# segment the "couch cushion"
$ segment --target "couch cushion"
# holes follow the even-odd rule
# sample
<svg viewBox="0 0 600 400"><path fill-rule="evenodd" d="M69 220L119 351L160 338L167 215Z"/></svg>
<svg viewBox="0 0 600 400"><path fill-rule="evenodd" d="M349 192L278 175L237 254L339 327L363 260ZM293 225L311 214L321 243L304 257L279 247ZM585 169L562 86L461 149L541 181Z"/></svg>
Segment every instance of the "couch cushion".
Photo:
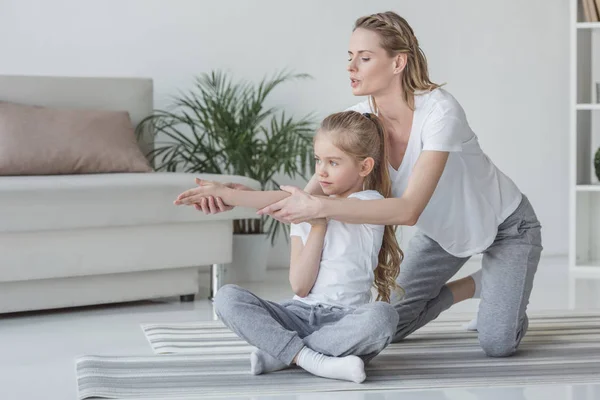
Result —
<svg viewBox="0 0 600 400"><path fill-rule="evenodd" d="M176 206L172 203L181 192L195 186L194 177L205 179L240 183L256 189L260 188L259 183L251 179L238 176L177 173L150 173L146 174L128 173L107 174L38 176L16 176L0 177L0 232L19 232L41 230L46 230L170 223L177 222L196 222L203 219L210 220L256 218L255 210L241 208L237 208L229 212L212 215L207 215L188 206Z"/></svg>
<svg viewBox="0 0 600 400"><path fill-rule="evenodd" d="M83 110L62 109L18 104L0 101L0 175L40 175L106 173L121 172L152 172L151 167L138 146L128 111Z"/></svg>

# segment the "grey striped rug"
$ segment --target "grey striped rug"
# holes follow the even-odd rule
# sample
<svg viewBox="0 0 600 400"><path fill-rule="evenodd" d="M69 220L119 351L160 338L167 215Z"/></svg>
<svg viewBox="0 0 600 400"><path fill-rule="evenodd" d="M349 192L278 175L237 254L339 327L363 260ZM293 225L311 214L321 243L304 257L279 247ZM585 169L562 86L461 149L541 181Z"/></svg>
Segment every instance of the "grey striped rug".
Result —
<svg viewBox="0 0 600 400"><path fill-rule="evenodd" d="M477 386L489 386L558 383L581 383L600 382L600 313L563 313L546 313L530 317L530 328L517 355L509 358L496 359L486 357L479 346L475 332L466 332L462 326L467 320L463 318L447 319L432 322L400 343L392 344L370 363L367 369L368 379L362 384L330 380L313 376L298 368L257 376L249 375L249 354L253 348L238 338L218 321L174 324L145 324L142 328L156 356L82 356L76 362L77 380L80 399L96 397L113 398L195 398L201 396L267 395L271 394L357 390L414 389Z"/></svg>

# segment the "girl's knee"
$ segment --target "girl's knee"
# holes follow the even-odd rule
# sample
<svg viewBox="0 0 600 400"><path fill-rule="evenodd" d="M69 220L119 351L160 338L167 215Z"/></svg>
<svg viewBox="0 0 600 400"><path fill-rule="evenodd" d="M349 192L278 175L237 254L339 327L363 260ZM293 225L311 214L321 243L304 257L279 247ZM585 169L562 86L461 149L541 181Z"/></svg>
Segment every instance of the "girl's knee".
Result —
<svg viewBox="0 0 600 400"><path fill-rule="evenodd" d="M387 336L394 336L399 319L397 311L391 304L384 302L375 302L370 304L370 307L367 320L365 322L366 326L374 332L379 333L387 333Z"/></svg>
<svg viewBox="0 0 600 400"><path fill-rule="evenodd" d="M220 288L215 296L213 301L213 305L215 309L219 314L226 313L229 307L233 306L237 302L244 296L244 292L242 288L236 285L228 284Z"/></svg>

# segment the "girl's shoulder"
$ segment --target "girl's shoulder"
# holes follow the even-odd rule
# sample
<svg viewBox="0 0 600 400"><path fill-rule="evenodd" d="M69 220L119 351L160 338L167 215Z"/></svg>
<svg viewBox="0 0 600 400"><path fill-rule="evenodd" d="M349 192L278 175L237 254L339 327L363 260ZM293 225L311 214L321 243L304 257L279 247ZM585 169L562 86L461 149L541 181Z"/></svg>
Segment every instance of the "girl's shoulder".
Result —
<svg viewBox="0 0 600 400"><path fill-rule="evenodd" d="M377 200L385 198L381 193L375 190L365 190L358 192L356 192L348 196L348 198L356 198L362 200ZM386 225L362 224L351 224L349 229L360 230L364 232L378 232L379 235L382 235ZM367 231L362 230L368 227Z"/></svg>
<svg viewBox="0 0 600 400"><path fill-rule="evenodd" d="M363 190L365 191L356 192L349 195L348 198L357 198L363 200L372 200L383 199L384 197L382 194L375 190Z"/></svg>
<svg viewBox="0 0 600 400"><path fill-rule="evenodd" d="M304 222L304 223L295 224L291 224L290 227L290 236L298 236L303 239L303 243L306 240L309 234L311 229L311 225L308 223Z"/></svg>

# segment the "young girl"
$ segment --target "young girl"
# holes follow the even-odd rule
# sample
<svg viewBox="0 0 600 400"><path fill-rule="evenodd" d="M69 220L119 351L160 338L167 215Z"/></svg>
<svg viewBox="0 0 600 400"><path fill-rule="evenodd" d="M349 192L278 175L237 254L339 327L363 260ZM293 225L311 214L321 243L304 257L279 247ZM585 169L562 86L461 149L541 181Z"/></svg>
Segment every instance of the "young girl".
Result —
<svg viewBox="0 0 600 400"><path fill-rule="evenodd" d="M364 224L357 225L315 218L309 222L291 226L291 261L289 278L295 297L279 304L261 299L249 291L234 285L226 285L218 291L214 301L216 312L226 326L257 349L251 356L251 373L258 374L280 370L294 364L318 376L361 383L366 379L364 364L384 349L392 340L398 320L397 311L389 304L391 292L397 288L395 281L398 275L402 254L395 237L395 228L391 226ZM347 111L329 116L322 123L314 139L316 170L323 192L327 196L351 199L355 201L378 199L391 196L391 184L387 167L387 138L381 122L375 115ZM220 197L226 205L252 207L258 209L290 195L283 191L247 191L231 189L219 183L199 181L200 187L183 192L174 203L192 205L209 196ZM371 286L378 290L377 301L371 302Z"/></svg>

